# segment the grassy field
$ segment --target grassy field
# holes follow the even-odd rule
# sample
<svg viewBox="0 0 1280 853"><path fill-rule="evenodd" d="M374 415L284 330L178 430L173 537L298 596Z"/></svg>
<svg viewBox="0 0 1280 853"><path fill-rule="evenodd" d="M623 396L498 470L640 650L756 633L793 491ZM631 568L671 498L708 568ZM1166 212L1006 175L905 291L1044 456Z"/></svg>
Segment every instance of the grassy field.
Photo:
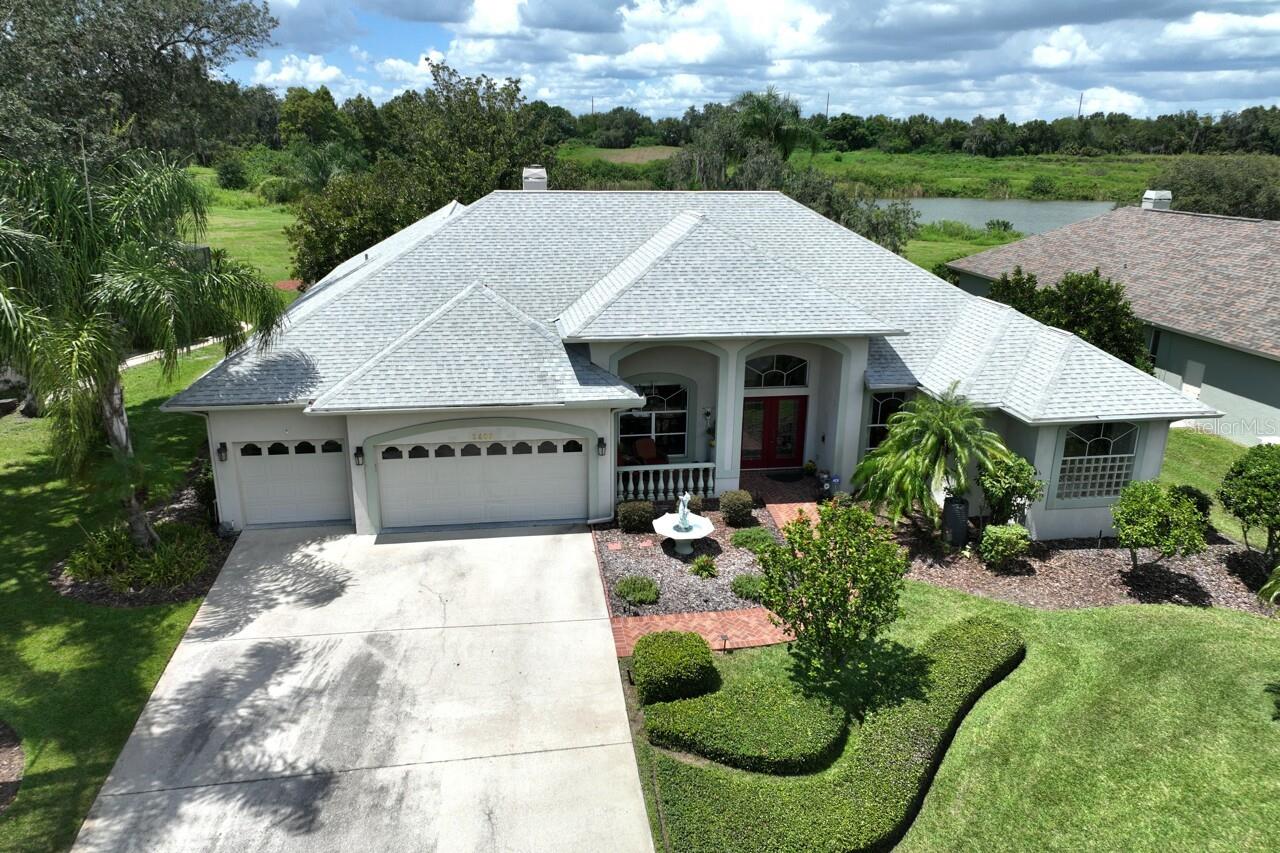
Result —
<svg viewBox="0 0 1280 853"><path fill-rule="evenodd" d="M26 762L25 776L16 800L0 819L0 851L41 851L67 848L199 602L130 609L118 609L79 603L58 595L47 581L47 570L82 540L83 532L117 518L117 507L92 480L73 484L55 472L46 421L9 416L0 420L0 590L0 714L21 736ZM126 397L138 453L146 457L157 479L154 494L166 495L177 484L206 436L201 418L158 411L161 402L210 367L222 352L211 346L186 356L174 382L165 384L155 363L125 372Z"/></svg>
<svg viewBox="0 0 1280 853"><path fill-rule="evenodd" d="M907 259L930 271L936 264L967 256L1021 238L1018 232L994 232L973 228L962 223L946 220L923 225L912 240L908 241L904 254Z"/></svg>
<svg viewBox="0 0 1280 853"><path fill-rule="evenodd" d="M225 190L216 187L213 169L205 167L190 167L192 171L203 185L209 188L208 227L204 240L212 247L226 250L230 256L256 266L268 282L290 279L290 253L283 229L294 221L293 216L285 206L266 204L257 194L247 191Z"/></svg>
<svg viewBox="0 0 1280 853"><path fill-rule="evenodd" d="M1211 513L1211 522L1220 533L1238 542L1243 542L1243 531L1238 521L1224 510L1215 495L1228 469L1234 461L1245 453L1246 448L1226 438L1190 429L1171 429L1169 435L1160 480L1168 484L1191 485L1215 497Z"/></svg>
<svg viewBox="0 0 1280 853"><path fill-rule="evenodd" d="M679 151L677 146L638 146L626 149L613 149L567 143L558 150L559 156L574 161L582 162L597 159L619 164L641 164L656 160L667 159Z"/></svg>
<svg viewBox="0 0 1280 853"><path fill-rule="evenodd" d="M1142 605L1046 613L911 582L904 593L905 617L893 628L890 638L913 650L936 630L968 616L983 615L1002 620L1024 633L1028 649L1025 661L972 709L950 747L916 820L898 851L1010 850L1271 850L1280 813L1280 777L1273 771L1280 759L1280 622L1227 610ZM776 678L787 678L791 663L783 645L719 657L721 667L773 670ZM646 743L637 743L643 770L653 765Z"/></svg>

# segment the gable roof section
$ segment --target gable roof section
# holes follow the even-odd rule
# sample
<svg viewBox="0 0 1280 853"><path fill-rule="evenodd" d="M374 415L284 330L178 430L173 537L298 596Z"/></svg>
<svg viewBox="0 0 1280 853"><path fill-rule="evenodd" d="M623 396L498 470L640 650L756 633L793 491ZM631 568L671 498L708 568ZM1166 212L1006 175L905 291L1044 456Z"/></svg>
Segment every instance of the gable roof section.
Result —
<svg viewBox="0 0 1280 853"><path fill-rule="evenodd" d="M570 305L556 325L566 340L606 340L610 339L805 336L901 334L902 330L877 319L789 265L708 222L703 214L684 210Z"/></svg>
<svg viewBox="0 0 1280 853"><path fill-rule="evenodd" d="M606 402L622 405L642 399L631 387L605 370L567 351L559 337L544 324L528 316L492 289L477 282L465 288L315 400L305 411L318 413L463 407L550 405Z"/></svg>
<svg viewBox="0 0 1280 853"><path fill-rule="evenodd" d="M948 263L952 269L994 280L1017 266L1036 274L1042 285L1057 282L1066 272L1087 272L1097 267L1102 274L1124 284L1137 316L1148 323L1280 361L1280 230L1279 222L1126 207Z"/></svg>

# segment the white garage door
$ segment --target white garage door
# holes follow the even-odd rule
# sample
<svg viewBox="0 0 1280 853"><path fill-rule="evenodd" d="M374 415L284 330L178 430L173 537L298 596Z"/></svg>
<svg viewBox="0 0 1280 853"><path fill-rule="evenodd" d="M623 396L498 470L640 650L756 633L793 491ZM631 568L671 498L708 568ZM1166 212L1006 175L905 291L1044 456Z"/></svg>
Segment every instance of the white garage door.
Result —
<svg viewBox="0 0 1280 853"><path fill-rule="evenodd" d="M351 520L351 507L348 468L343 442L332 440L289 440L238 443L234 448L246 524L266 524L341 521Z"/></svg>
<svg viewBox="0 0 1280 853"><path fill-rule="evenodd" d="M558 520L581 520L587 518L587 459L582 440L570 438L544 438L470 443L406 444L382 445L376 450L383 528L415 527L448 524Z"/></svg>

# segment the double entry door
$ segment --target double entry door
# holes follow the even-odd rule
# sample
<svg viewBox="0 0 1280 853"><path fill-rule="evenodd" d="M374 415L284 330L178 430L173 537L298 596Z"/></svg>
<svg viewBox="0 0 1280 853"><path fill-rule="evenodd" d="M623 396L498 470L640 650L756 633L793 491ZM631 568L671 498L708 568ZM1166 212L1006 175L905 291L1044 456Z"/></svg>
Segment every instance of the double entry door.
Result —
<svg viewBox="0 0 1280 853"><path fill-rule="evenodd" d="M767 397L749 397L744 399L742 419L741 467L746 469L802 467L804 460L804 443L807 396L771 396Z"/></svg>

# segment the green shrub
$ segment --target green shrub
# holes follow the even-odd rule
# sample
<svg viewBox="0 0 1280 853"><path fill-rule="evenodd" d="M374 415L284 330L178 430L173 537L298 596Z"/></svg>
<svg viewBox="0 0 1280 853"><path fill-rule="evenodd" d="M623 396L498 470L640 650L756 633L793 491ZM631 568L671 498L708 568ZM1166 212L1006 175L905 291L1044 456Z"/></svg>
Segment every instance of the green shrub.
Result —
<svg viewBox="0 0 1280 853"><path fill-rule="evenodd" d="M642 704L695 697L716 687L719 676L713 664L710 648L704 638L693 632L663 631L642 636L636 641L631 662L631 670L638 697Z"/></svg>
<svg viewBox="0 0 1280 853"><path fill-rule="evenodd" d="M245 168L243 163L238 157L232 156L221 160L215 165L216 179L219 188L234 190L244 189L248 184Z"/></svg>
<svg viewBox="0 0 1280 853"><path fill-rule="evenodd" d="M272 176L263 179L257 186L257 193L266 201L273 204L289 204L298 200L304 192L304 186L298 181L290 177Z"/></svg>
<svg viewBox="0 0 1280 853"><path fill-rule="evenodd" d="M207 571L216 539L207 528L176 522L157 524L156 531L161 540L151 553L140 552L133 545L123 524L104 527L89 534L84 543L69 556L65 569L68 575L81 581L101 581L117 592L142 589L175 589L193 581Z"/></svg>
<svg viewBox="0 0 1280 853"><path fill-rule="evenodd" d="M1280 568L1280 445L1258 445L1251 448L1232 465L1225 476L1218 495L1225 509L1239 520L1246 533L1246 541L1251 530L1260 528L1264 535L1263 553L1268 566Z"/></svg>
<svg viewBox="0 0 1280 853"><path fill-rule="evenodd" d="M725 523L732 527L741 528L753 525L756 521L753 514L754 506L754 500L748 491L738 489L726 491L720 497L720 510Z"/></svg>
<svg viewBox="0 0 1280 853"><path fill-rule="evenodd" d="M618 504L616 510L619 527L624 533L653 533L652 523L656 516L655 508L652 501L640 500L623 502Z"/></svg>
<svg viewBox="0 0 1280 853"><path fill-rule="evenodd" d="M1031 544L1028 530L1022 524L1010 523L1011 524L988 525L985 529L979 544L979 553L984 563L996 569L1003 569L1016 560L1023 558L1029 553Z"/></svg>
<svg viewBox="0 0 1280 853"><path fill-rule="evenodd" d="M1202 490L1189 484L1177 484L1169 487L1169 491L1172 496L1178 496L1190 500L1207 525L1209 521L1212 504L1212 497Z"/></svg>
<svg viewBox="0 0 1280 853"><path fill-rule="evenodd" d="M763 527L751 527L736 531L731 538L731 544L736 547L742 548L757 554L762 550L777 543L774 537L769 530Z"/></svg>
<svg viewBox="0 0 1280 853"><path fill-rule="evenodd" d="M695 514L703 514L705 504L703 496L699 495L691 495L688 505L689 512Z"/></svg>
<svg viewBox="0 0 1280 853"><path fill-rule="evenodd" d="M706 579L714 578L718 576L718 571L713 558L707 554L700 554L692 562L689 570L691 574Z"/></svg>
<svg viewBox="0 0 1280 853"><path fill-rule="evenodd" d="M1021 519L1029 506L1042 498L1044 494L1044 484L1038 479L1035 467L1025 458L1011 453L1006 457L993 459L986 470L980 471L978 481L990 512L991 525L1001 525Z"/></svg>
<svg viewBox="0 0 1280 853"><path fill-rule="evenodd" d="M1138 481L1128 484L1112 507L1112 515L1119 543L1130 551L1132 566L1135 571L1139 566L1137 548L1150 548L1158 551L1157 561L1175 555L1189 556L1204 551L1206 547L1205 536L1206 523L1190 499L1175 494L1154 481Z"/></svg>
<svg viewBox="0 0 1280 853"><path fill-rule="evenodd" d="M1052 176L1045 174L1036 174L1029 183L1027 190L1028 194L1034 197L1049 197L1054 195L1057 191L1057 182Z"/></svg>
<svg viewBox="0 0 1280 853"><path fill-rule="evenodd" d="M623 600L634 605L644 605L653 604L658 601L660 589L658 584L649 577L636 575L628 575L620 579L615 587L615 593Z"/></svg>
<svg viewBox="0 0 1280 853"><path fill-rule="evenodd" d="M197 499L205 510L211 522L216 522L216 488L211 463L207 458L201 461L199 469L193 478L192 483Z"/></svg>
<svg viewBox="0 0 1280 853"><path fill-rule="evenodd" d="M750 601L760 603L763 598L763 577L755 573L746 573L735 576L731 581L730 588L733 594L740 598Z"/></svg>
<svg viewBox="0 0 1280 853"><path fill-rule="evenodd" d="M842 743L847 723L846 711L823 695L807 695L794 681L760 673L731 671L717 691L696 698L651 704L645 708L645 731L652 744L687 751L732 767L775 774L794 774L809 771L829 762Z"/></svg>

